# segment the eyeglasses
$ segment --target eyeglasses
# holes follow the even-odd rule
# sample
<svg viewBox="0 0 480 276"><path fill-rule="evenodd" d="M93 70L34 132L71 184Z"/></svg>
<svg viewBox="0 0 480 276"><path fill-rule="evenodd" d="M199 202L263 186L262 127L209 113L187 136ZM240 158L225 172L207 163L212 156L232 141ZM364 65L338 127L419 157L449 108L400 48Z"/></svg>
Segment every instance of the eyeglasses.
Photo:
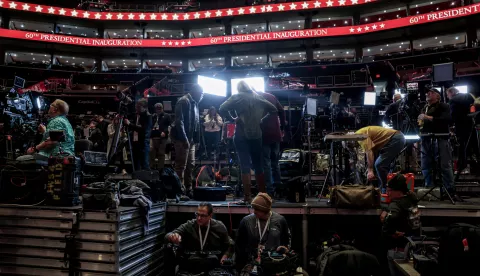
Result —
<svg viewBox="0 0 480 276"><path fill-rule="evenodd" d="M207 218L211 215L205 214L199 214L197 211L195 214L196 217L203 218Z"/></svg>

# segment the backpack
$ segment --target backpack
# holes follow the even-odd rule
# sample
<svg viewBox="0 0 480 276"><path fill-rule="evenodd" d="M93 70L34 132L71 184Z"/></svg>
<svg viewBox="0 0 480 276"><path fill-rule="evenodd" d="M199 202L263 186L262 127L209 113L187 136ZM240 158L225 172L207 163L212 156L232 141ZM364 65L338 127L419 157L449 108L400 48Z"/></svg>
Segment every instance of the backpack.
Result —
<svg viewBox="0 0 480 276"><path fill-rule="evenodd" d="M442 236L440 240L439 257L439 264L443 273L442 275L460 275L464 276L473 275L478 275L478 262L480 259L480 227L473 225L461 223L457 223L449 226L447 230Z"/></svg>
<svg viewBox="0 0 480 276"><path fill-rule="evenodd" d="M165 196L169 199L177 199L177 201L179 197L182 193L182 184L178 176L174 170L170 168L166 167L161 171L160 178L160 179Z"/></svg>
<svg viewBox="0 0 480 276"><path fill-rule="evenodd" d="M209 165L203 165L205 166L201 166L195 174L196 176L197 174L196 181L196 187L209 186L215 186L216 181L214 169Z"/></svg>

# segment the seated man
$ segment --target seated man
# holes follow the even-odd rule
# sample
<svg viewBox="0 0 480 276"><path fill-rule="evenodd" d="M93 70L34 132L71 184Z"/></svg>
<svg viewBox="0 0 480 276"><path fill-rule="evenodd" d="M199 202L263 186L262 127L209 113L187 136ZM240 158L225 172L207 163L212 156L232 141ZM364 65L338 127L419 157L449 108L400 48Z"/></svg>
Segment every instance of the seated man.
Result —
<svg viewBox="0 0 480 276"><path fill-rule="evenodd" d="M74 155L74 150L75 138L73 129L66 116L68 114L69 108L68 104L64 101L57 99L50 106L48 111L49 119L46 127L42 125L39 126L39 132L43 134L42 142L34 147L32 147L27 150L27 154L32 155L38 160L48 160L49 156L62 154L65 155ZM65 135L64 140L60 142L50 140L49 135L50 131L64 131ZM26 157L22 156L16 160L21 161L31 159L31 156Z"/></svg>
<svg viewBox="0 0 480 276"><path fill-rule="evenodd" d="M375 178L373 169L374 165L379 179L380 188L384 188L386 183L388 173L391 164L403 149L405 145L405 137L400 131L376 126L370 126L359 129L355 134L364 134L368 136L365 140L358 142L366 154L367 160L367 179L370 181ZM376 154L379 157L375 160Z"/></svg>
<svg viewBox="0 0 480 276"><path fill-rule="evenodd" d="M251 214L243 218L240 223L235 244L235 262L238 272L242 271L244 267L252 261L258 258L261 251L277 251L283 253L287 253L291 245L291 234L286 219L281 215L271 211L272 201L271 197L265 193L259 193L253 200L251 204L254 210L254 214Z"/></svg>
<svg viewBox="0 0 480 276"><path fill-rule="evenodd" d="M398 174L387 183L387 193L391 201L388 208L388 211L383 211L380 218L382 223L382 237L387 250L388 250L388 259L390 272L392 276L395 275L395 264L393 263L395 259L404 259L404 249L407 243L407 239L404 237L414 235L420 228L420 214L417 205L418 201L415 195L408 190L406 179L402 174Z"/></svg>
<svg viewBox="0 0 480 276"><path fill-rule="evenodd" d="M220 221L212 219L213 211L213 207L211 203L204 202L199 204L196 214L197 218L189 221L181 225L176 229L170 233L166 234L165 239L167 243L172 243L177 245L181 245L183 251L188 252L200 251L204 252L209 251L219 251L222 255L221 260L214 264L208 264L211 270L220 265L220 263L229 258L231 250L231 239L229 238L227 230L224 224ZM180 267L180 271L185 272L200 273L196 271L199 267L192 263L199 260L192 260L188 259L181 260ZM208 261L212 260L208 257Z"/></svg>

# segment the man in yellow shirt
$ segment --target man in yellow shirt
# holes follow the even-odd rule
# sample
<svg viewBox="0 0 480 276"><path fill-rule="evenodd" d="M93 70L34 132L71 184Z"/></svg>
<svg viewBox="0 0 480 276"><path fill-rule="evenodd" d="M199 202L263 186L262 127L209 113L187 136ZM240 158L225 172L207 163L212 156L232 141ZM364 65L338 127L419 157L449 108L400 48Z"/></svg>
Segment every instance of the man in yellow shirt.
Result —
<svg viewBox="0 0 480 276"><path fill-rule="evenodd" d="M367 157L367 165L368 171L367 178L370 182L375 177L373 169L374 165L377 173L381 188L385 188L387 181L387 177L390 167L390 165L403 149L405 145L405 137L400 131L392 129L385 128L378 126L368 126L358 130L355 134L363 134L369 136L364 140L358 142L365 152ZM379 157L375 160L375 156Z"/></svg>

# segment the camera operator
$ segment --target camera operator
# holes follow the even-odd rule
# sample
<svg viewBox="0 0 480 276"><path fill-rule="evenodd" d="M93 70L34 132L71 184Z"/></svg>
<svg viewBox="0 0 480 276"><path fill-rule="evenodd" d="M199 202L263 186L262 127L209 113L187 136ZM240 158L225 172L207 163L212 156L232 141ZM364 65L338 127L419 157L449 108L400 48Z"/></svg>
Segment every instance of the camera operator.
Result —
<svg viewBox="0 0 480 276"><path fill-rule="evenodd" d="M171 119L170 115L165 113L162 103L156 103L154 106L155 110L155 114L153 116L153 127L151 136L150 159L150 164L153 169L155 163L155 159L158 159L159 163L158 169L160 170L164 168L166 147L169 131L169 127L171 123Z"/></svg>
<svg viewBox="0 0 480 276"><path fill-rule="evenodd" d="M133 146L132 144L134 156L133 159L135 163L135 170L150 170L149 161L150 137L152 126L152 118L148 111L148 104L146 99L139 99L135 106L136 114L136 123L132 123L127 119L124 120L125 125L133 130L133 140L132 138Z"/></svg>
<svg viewBox="0 0 480 276"><path fill-rule="evenodd" d="M94 117L94 119L97 123L97 126L96 126L101 132L104 146L105 145L107 145L108 141L108 125L110 124L110 120L106 120L102 115L98 115Z"/></svg>
<svg viewBox="0 0 480 276"><path fill-rule="evenodd" d="M432 179L431 175L432 166L431 162L433 151L438 151L440 159L440 165L443 183L452 196L455 194L455 188L453 179L452 160L452 149L448 137L436 139L437 145L432 144L432 139L423 137L421 141L421 167L425 180L426 187L432 187ZM440 92L433 88L432 88L427 91L426 98L427 103L422 112L418 117L418 122L421 128L420 132L424 134L434 133L437 134L449 134L449 126L451 119L450 109L448 104L440 102L441 96Z"/></svg>
<svg viewBox="0 0 480 276"><path fill-rule="evenodd" d="M450 87L446 92L453 122L455 127L455 133L459 146L457 169L460 172L466 168L467 162L467 150L472 148L478 158L477 150L478 152L477 146L469 147L469 144L474 145L472 140L476 141L476 135L470 135L472 131L472 119L467 117L470 112L470 108L474 103L474 97L470 94L460 94L459 91L454 87Z"/></svg>
<svg viewBox="0 0 480 276"><path fill-rule="evenodd" d="M180 226L171 232L165 235L165 242L180 245L183 252L192 252L201 251L199 252L217 251L221 252L221 256L217 256L216 263L205 264L211 269L213 269L218 266L231 256L233 252L232 243L225 226L222 222L212 218L213 214L213 207L211 203L203 202L198 205L195 219L190 220ZM190 259L181 261L179 270L193 273L199 267L193 267L195 262L207 262L214 261L210 258L206 258L203 261ZM222 257L220 261L218 261L218 257Z"/></svg>
<svg viewBox="0 0 480 276"><path fill-rule="evenodd" d="M92 150L98 152L105 152L105 147L103 135L101 130L98 126L99 124L96 120L92 120L90 124L90 129L89 138L88 138L92 143L93 145Z"/></svg>
<svg viewBox="0 0 480 276"><path fill-rule="evenodd" d="M47 160L52 155L65 154L70 155L74 155L74 149L75 141L74 132L72 127L66 116L69 110L69 106L65 101L57 99L50 106L48 112L49 119L46 128L44 125L40 125L38 129L43 136L42 142L34 147L32 147L27 150L27 154L34 155L35 159ZM64 131L65 135L65 139L61 142L55 141L51 141L49 137L49 131ZM23 161L22 157L16 160Z"/></svg>
<svg viewBox="0 0 480 276"><path fill-rule="evenodd" d="M393 99L393 103L388 106L386 110L384 118L384 122L389 125L391 124L395 130L401 130L401 124L403 120L400 117L399 110L402 99L401 94L394 94Z"/></svg>
<svg viewBox="0 0 480 276"><path fill-rule="evenodd" d="M290 249L291 243L291 234L286 219L280 214L271 211L272 203L271 197L265 193L259 193L253 200L251 204L254 210L254 214L250 214L242 219L237 233L237 238L235 242L235 263L239 272L251 261L258 258L262 251L275 251L283 253L287 253Z"/></svg>

